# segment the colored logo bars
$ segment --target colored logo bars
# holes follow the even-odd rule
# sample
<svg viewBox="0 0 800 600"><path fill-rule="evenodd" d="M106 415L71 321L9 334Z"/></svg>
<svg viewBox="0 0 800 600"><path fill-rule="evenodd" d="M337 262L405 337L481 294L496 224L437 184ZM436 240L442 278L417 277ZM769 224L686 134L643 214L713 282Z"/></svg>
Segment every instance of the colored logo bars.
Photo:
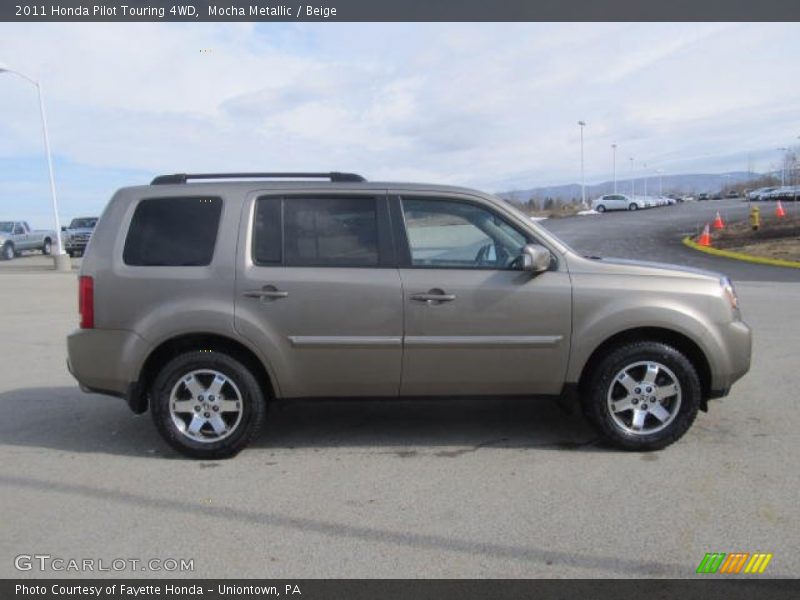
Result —
<svg viewBox="0 0 800 600"><path fill-rule="evenodd" d="M749 574L759 574L763 573L774 555L770 553L732 553L728 554L724 553L706 553L704 557L697 568L696 573L701 574L738 574L742 573Z"/></svg>

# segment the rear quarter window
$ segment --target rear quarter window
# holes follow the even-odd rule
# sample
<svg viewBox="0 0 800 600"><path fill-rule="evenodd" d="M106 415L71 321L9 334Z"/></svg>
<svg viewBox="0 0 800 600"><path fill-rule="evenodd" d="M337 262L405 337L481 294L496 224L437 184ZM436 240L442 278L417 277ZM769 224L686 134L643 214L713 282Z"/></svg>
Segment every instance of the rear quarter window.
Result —
<svg viewBox="0 0 800 600"><path fill-rule="evenodd" d="M174 198L153 198L140 201L133 215L125 243L123 254L124 263L131 266L205 266L210 264L214 252L222 207L222 198L190 197Z"/></svg>

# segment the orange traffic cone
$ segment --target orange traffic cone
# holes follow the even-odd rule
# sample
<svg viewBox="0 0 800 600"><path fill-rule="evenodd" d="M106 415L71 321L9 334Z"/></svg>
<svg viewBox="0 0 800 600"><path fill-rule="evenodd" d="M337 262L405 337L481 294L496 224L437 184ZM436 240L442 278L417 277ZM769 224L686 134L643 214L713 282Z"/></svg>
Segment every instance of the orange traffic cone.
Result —
<svg viewBox="0 0 800 600"><path fill-rule="evenodd" d="M698 245L702 246L711 247L711 240L709 226L710 225L706 224L703 231L698 240Z"/></svg>
<svg viewBox="0 0 800 600"><path fill-rule="evenodd" d="M716 217L713 223L713 227L716 229L723 229L724 227L724 223L722 219L719 210L718 212L717 210Z"/></svg>
<svg viewBox="0 0 800 600"><path fill-rule="evenodd" d="M786 214L784 208L783 208L780 200L778 200L776 208L776 216L779 218L785 217Z"/></svg>

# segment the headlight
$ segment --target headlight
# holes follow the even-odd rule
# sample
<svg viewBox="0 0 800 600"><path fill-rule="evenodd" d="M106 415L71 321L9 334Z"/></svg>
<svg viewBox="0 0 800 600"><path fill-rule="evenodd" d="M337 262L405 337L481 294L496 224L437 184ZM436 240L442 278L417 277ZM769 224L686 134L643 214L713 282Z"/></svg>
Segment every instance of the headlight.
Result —
<svg viewBox="0 0 800 600"><path fill-rule="evenodd" d="M731 306L735 311L738 310L738 298L734 287L732 283L729 278L725 277L720 279L720 284L723 290L725 296L728 300Z"/></svg>

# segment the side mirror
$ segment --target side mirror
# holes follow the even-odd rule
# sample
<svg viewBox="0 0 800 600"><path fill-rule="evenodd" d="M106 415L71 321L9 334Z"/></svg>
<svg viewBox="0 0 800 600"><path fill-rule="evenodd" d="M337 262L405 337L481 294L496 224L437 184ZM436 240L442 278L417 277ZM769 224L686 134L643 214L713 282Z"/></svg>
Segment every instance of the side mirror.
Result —
<svg viewBox="0 0 800 600"><path fill-rule="evenodd" d="M550 267L551 259L551 254L546 248L538 244L528 244L522 248L522 270L537 273L545 271Z"/></svg>
<svg viewBox="0 0 800 600"><path fill-rule="evenodd" d="M61 230L62 232L66 232L67 231L67 227L65 226L61 226Z"/></svg>

